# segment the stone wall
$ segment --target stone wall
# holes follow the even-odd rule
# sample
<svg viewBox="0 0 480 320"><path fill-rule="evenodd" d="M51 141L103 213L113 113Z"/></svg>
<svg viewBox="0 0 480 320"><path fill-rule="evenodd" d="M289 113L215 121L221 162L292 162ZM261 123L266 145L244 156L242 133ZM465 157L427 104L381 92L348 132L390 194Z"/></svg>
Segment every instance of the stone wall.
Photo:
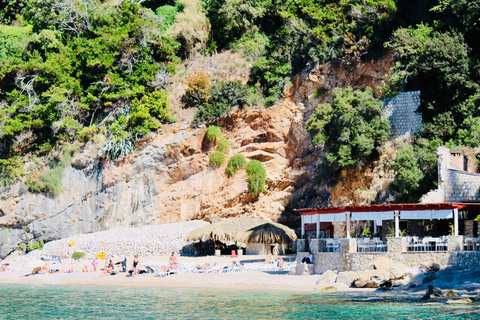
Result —
<svg viewBox="0 0 480 320"><path fill-rule="evenodd" d="M389 119L392 125L392 130L395 138L407 135L411 132L418 132L422 123L422 118L421 114L416 112L420 104L420 91L414 91L410 92L402 92L392 98L384 99L384 105L382 109L382 118Z"/></svg>
<svg viewBox="0 0 480 320"><path fill-rule="evenodd" d="M445 196L445 202L474 202L480 200L480 176L479 174L460 171L450 169L447 171L448 177L448 183L443 184L443 188Z"/></svg>
<svg viewBox="0 0 480 320"><path fill-rule="evenodd" d="M329 270L335 270L339 272L348 271L352 271L356 272L364 270L366 266L379 257L385 257L410 267L417 267L422 265L426 265L431 262L435 262L443 266L457 270L467 269L480 270L480 252L463 251L463 236L452 236L448 238L448 247L447 251L436 251L414 252L407 251L407 243L405 237L391 237L387 238L387 252L356 252L356 243L355 239L338 239L341 243L341 247L340 252L319 252L314 250L314 270L315 274L321 274ZM297 261L301 261L309 253L305 252L297 252ZM322 239L315 241L321 245L312 242L312 247L315 249L321 247Z"/></svg>
<svg viewBox="0 0 480 320"><path fill-rule="evenodd" d="M450 149L445 147L437 147L438 163L438 189L431 191L422 197L420 203L459 202L476 202L480 201L480 174L459 170L452 165L452 155Z"/></svg>

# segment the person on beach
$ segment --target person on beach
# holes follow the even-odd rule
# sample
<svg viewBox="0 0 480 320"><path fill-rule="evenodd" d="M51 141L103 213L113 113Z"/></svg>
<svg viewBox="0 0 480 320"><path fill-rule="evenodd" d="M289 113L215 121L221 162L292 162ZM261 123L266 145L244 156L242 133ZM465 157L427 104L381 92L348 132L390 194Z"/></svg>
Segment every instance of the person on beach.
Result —
<svg viewBox="0 0 480 320"><path fill-rule="evenodd" d="M302 259L302 263L305 263L310 264L314 263L314 259L313 254L311 251L308 256L307 256Z"/></svg>
<svg viewBox="0 0 480 320"><path fill-rule="evenodd" d="M270 252L264 262L264 264L270 264L274 262L275 260L275 259L271 253Z"/></svg>
<svg viewBox="0 0 480 320"><path fill-rule="evenodd" d="M139 260L138 255L135 255L133 261L133 267L134 269L133 276L137 274L138 274L138 268Z"/></svg>
<svg viewBox="0 0 480 320"><path fill-rule="evenodd" d="M127 260L126 256L123 261L121 263L122 268L122 272L126 272Z"/></svg>
<svg viewBox="0 0 480 320"><path fill-rule="evenodd" d="M86 266L85 264L82 270L82 272L88 272L87 264Z"/></svg>
<svg viewBox="0 0 480 320"><path fill-rule="evenodd" d="M93 263L91 263L93 267L95 273L97 271L96 267L98 264L98 263L94 258L92 262Z"/></svg>
<svg viewBox="0 0 480 320"><path fill-rule="evenodd" d="M40 274L41 272L41 267L37 267L33 269L30 275Z"/></svg>
<svg viewBox="0 0 480 320"><path fill-rule="evenodd" d="M110 260L106 268L104 269L103 273L104 277L105 275L109 275L109 274L111 275L114 271L114 265L112 261L113 260Z"/></svg>
<svg viewBox="0 0 480 320"><path fill-rule="evenodd" d="M279 252L279 245L280 244L276 243L273 249L273 254L275 258L278 256Z"/></svg>
<svg viewBox="0 0 480 320"><path fill-rule="evenodd" d="M1 265L1 271L6 272L4 271L9 271L9 263L5 263Z"/></svg>
<svg viewBox="0 0 480 320"><path fill-rule="evenodd" d="M176 269L178 268L178 264L177 257L175 253L176 252L172 252L171 256L169 258L169 262L170 266L172 269Z"/></svg>

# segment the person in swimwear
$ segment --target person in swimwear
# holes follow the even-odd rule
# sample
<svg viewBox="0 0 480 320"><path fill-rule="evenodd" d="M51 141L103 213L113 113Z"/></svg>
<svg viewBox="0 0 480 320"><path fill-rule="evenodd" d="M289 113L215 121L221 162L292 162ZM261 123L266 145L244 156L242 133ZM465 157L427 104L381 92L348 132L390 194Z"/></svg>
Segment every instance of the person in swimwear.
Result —
<svg viewBox="0 0 480 320"><path fill-rule="evenodd" d="M134 269L133 276L137 274L138 272L138 266L139 260L138 255L135 255L133 261L133 267Z"/></svg>

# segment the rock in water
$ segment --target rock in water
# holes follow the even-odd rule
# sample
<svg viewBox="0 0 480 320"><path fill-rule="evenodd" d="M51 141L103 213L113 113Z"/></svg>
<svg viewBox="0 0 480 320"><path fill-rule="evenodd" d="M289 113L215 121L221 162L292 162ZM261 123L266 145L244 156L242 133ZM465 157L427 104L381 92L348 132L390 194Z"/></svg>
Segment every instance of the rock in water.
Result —
<svg viewBox="0 0 480 320"><path fill-rule="evenodd" d="M464 298L462 299L452 299L445 302L448 304L468 304L473 302L475 300L471 298Z"/></svg>
<svg viewBox="0 0 480 320"><path fill-rule="evenodd" d="M442 295L445 297L452 297L457 296L459 295L451 290L448 291Z"/></svg>
<svg viewBox="0 0 480 320"><path fill-rule="evenodd" d="M429 285L427 289L427 290L426 294L430 295L441 296L442 294L441 289L435 287L431 285Z"/></svg>
<svg viewBox="0 0 480 320"><path fill-rule="evenodd" d="M427 295L423 296L421 300L424 301L429 300L430 299L430 295L429 294L425 294Z"/></svg>
<svg viewBox="0 0 480 320"><path fill-rule="evenodd" d="M337 292L337 288L333 286L330 286L323 288L317 291L320 293L326 293L333 292Z"/></svg>

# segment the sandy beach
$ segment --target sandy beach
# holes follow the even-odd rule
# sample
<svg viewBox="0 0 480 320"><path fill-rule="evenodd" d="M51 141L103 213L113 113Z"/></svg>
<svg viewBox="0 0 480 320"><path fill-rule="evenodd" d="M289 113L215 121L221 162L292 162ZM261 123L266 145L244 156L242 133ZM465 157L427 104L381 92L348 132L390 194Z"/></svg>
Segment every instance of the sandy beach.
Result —
<svg viewBox="0 0 480 320"><path fill-rule="evenodd" d="M154 274L141 274L131 277L126 273L120 272L115 275L104 275L100 270L105 263L104 259L99 261L97 272L93 272L90 260L83 259L78 261L64 259L62 263L54 262L47 262L48 269L58 269L62 272L51 274L43 274L29 275L31 268L22 268L23 261L8 261L12 270L5 272L0 272L0 283L29 284L72 285L113 286L161 287L230 289L245 290L271 290L282 291L313 292L322 288L323 286L315 285L320 275L289 275L287 271L247 271L223 273L193 273L175 274L164 277L159 277ZM243 263L260 263L265 260L265 256L245 256L234 258L228 256L182 257L178 258L180 263L189 263L202 264L206 262L216 261L220 265L238 260ZM141 266L153 262L168 262L168 256L141 258ZM366 290L351 288L341 284L334 284L339 291ZM87 265L90 272L81 272L83 265ZM65 273L61 270L67 270L73 267L74 273ZM129 269L133 260L131 257L128 262ZM124 259L111 259L116 262Z"/></svg>

